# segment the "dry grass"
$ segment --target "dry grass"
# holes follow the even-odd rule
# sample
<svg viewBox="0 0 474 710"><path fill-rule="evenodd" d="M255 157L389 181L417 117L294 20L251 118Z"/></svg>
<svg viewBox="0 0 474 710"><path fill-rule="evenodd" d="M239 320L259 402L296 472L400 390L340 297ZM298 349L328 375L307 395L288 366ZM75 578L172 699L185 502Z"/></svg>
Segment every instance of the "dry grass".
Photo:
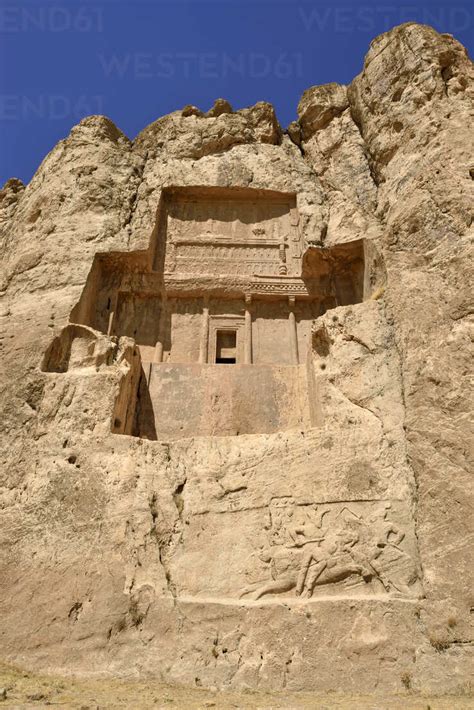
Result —
<svg viewBox="0 0 474 710"><path fill-rule="evenodd" d="M353 696L336 693L327 694L307 693L215 692L200 688L190 689L170 686L153 680L129 681L114 679L75 679L35 674L4 664L0 664L0 686L7 689L7 699L0 702L0 709L35 710L46 710L50 707L62 710L107 710L128 708L132 710L173 710L204 710L208 708L227 710L238 708L245 710L381 710L436 710L468 710L473 705L467 696L438 698L418 696L411 691L392 696ZM408 673L401 676L407 691L411 686L411 677Z"/></svg>
<svg viewBox="0 0 474 710"><path fill-rule="evenodd" d="M403 672L405 673L402 673L401 678L402 683L407 690L411 690L412 681L412 677L411 673L407 672Z"/></svg>
<svg viewBox="0 0 474 710"><path fill-rule="evenodd" d="M439 653L443 652L448 649L451 643L448 639L437 636L433 634L429 636L429 641L432 647Z"/></svg>

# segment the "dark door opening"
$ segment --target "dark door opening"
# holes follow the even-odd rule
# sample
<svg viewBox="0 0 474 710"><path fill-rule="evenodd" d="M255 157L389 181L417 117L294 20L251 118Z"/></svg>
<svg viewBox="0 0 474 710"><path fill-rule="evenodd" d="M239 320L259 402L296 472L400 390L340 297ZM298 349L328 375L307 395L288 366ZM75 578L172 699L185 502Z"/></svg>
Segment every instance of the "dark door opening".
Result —
<svg viewBox="0 0 474 710"><path fill-rule="evenodd" d="M236 346L237 334L237 330L218 330L216 333L216 364L236 364L236 358L237 350Z"/></svg>

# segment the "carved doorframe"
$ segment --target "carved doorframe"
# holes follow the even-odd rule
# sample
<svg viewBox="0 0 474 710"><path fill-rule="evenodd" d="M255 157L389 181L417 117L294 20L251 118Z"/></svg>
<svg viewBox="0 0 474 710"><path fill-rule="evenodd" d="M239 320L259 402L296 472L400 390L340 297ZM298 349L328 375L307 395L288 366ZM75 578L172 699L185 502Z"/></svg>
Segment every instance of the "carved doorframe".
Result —
<svg viewBox="0 0 474 710"><path fill-rule="evenodd" d="M211 315L209 321L208 363L212 364L216 364L217 331L236 331L236 364L241 364L244 362L245 342L245 316L223 315L215 316Z"/></svg>

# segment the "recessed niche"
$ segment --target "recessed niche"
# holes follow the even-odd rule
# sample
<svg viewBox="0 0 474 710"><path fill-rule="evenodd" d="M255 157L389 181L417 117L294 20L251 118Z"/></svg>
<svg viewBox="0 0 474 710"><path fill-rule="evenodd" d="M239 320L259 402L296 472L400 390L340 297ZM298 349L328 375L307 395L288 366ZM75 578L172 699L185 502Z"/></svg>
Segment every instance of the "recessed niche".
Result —
<svg viewBox="0 0 474 710"><path fill-rule="evenodd" d="M216 335L216 358L215 360L216 364L236 364L237 352L237 330L217 330Z"/></svg>
<svg viewBox="0 0 474 710"><path fill-rule="evenodd" d="M306 385L295 371L305 367L313 320L335 306L357 303L376 285L381 265L363 239L330 247L306 246L313 236L304 234L295 194L239 188L195 187L170 187L163 190L149 247L142 252L97 254L84 291L71 316L72 321L112 336L133 337L141 356L142 369L135 407L134 434L150 438L266 432L306 424ZM63 368L79 347L65 343L52 346L59 354L50 353L47 366ZM92 353L77 351L77 357L85 364ZM208 408L217 411L223 408L216 420ZM175 402L184 414L174 413ZM216 368L215 377L208 368Z"/></svg>

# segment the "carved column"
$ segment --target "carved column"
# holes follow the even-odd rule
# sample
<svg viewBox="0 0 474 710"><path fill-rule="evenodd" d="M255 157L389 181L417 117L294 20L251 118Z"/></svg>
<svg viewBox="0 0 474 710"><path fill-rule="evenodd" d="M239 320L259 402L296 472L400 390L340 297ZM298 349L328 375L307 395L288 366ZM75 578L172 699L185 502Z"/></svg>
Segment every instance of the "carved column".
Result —
<svg viewBox="0 0 474 710"><path fill-rule="evenodd" d="M245 331L244 364L252 364L252 314L250 309L251 307L252 297L249 295L245 295Z"/></svg>
<svg viewBox="0 0 474 710"><path fill-rule="evenodd" d="M207 299L204 299L202 316L201 335L200 339L199 360L199 364L206 364L208 361L208 352L209 330L209 303Z"/></svg>
<svg viewBox="0 0 474 710"><path fill-rule="evenodd" d="M163 355L165 334L165 324L167 304L166 298L166 294L161 294L161 300L159 317L158 326L158 330L157 341L155 345L154 357L153 362L156 363L162 363L163 359Z"/></svg>
<svg viewBox="0 0 474 710"><path fill-rule="evenodd" d="M156 343L155 347L154 358L154 363L162 363L163 359L163 343L159 339Z"/></svg>
<svg viewBox="0 0 474 710"><path fill-rule="evenodd" d="M295 365L299 364L298 347L297 332L297 328L296 319L294 311L295 303L295 296L289 296L289 318L290 340L291 351L292 357L292 361Z"/></svg>
<svg viewBox="0 0 474 710"><path fill-rule="evenodd" d="M110 336L112 335L114 320L115 311L111 311L109 315L108 325L107 330L107 335Z"/></svg>
<svg viewBox="0 0 474 710"><path fill-rule="evenodd" d="M284 241L280 243L279 248L279 257L280 261L279 268L279 275L286 275L288 271L287 269L286 262L286 245Z"/></svg>
<svg viewBox="0 0 474 710"><path fill-rule="evenodd" d="M107 330L107 336L111 336L114 328L115 314L118 308L119 293L117 292L116 296L114 297L114 301L112 306L112 310L110 311L109 316Z"/></svg>

